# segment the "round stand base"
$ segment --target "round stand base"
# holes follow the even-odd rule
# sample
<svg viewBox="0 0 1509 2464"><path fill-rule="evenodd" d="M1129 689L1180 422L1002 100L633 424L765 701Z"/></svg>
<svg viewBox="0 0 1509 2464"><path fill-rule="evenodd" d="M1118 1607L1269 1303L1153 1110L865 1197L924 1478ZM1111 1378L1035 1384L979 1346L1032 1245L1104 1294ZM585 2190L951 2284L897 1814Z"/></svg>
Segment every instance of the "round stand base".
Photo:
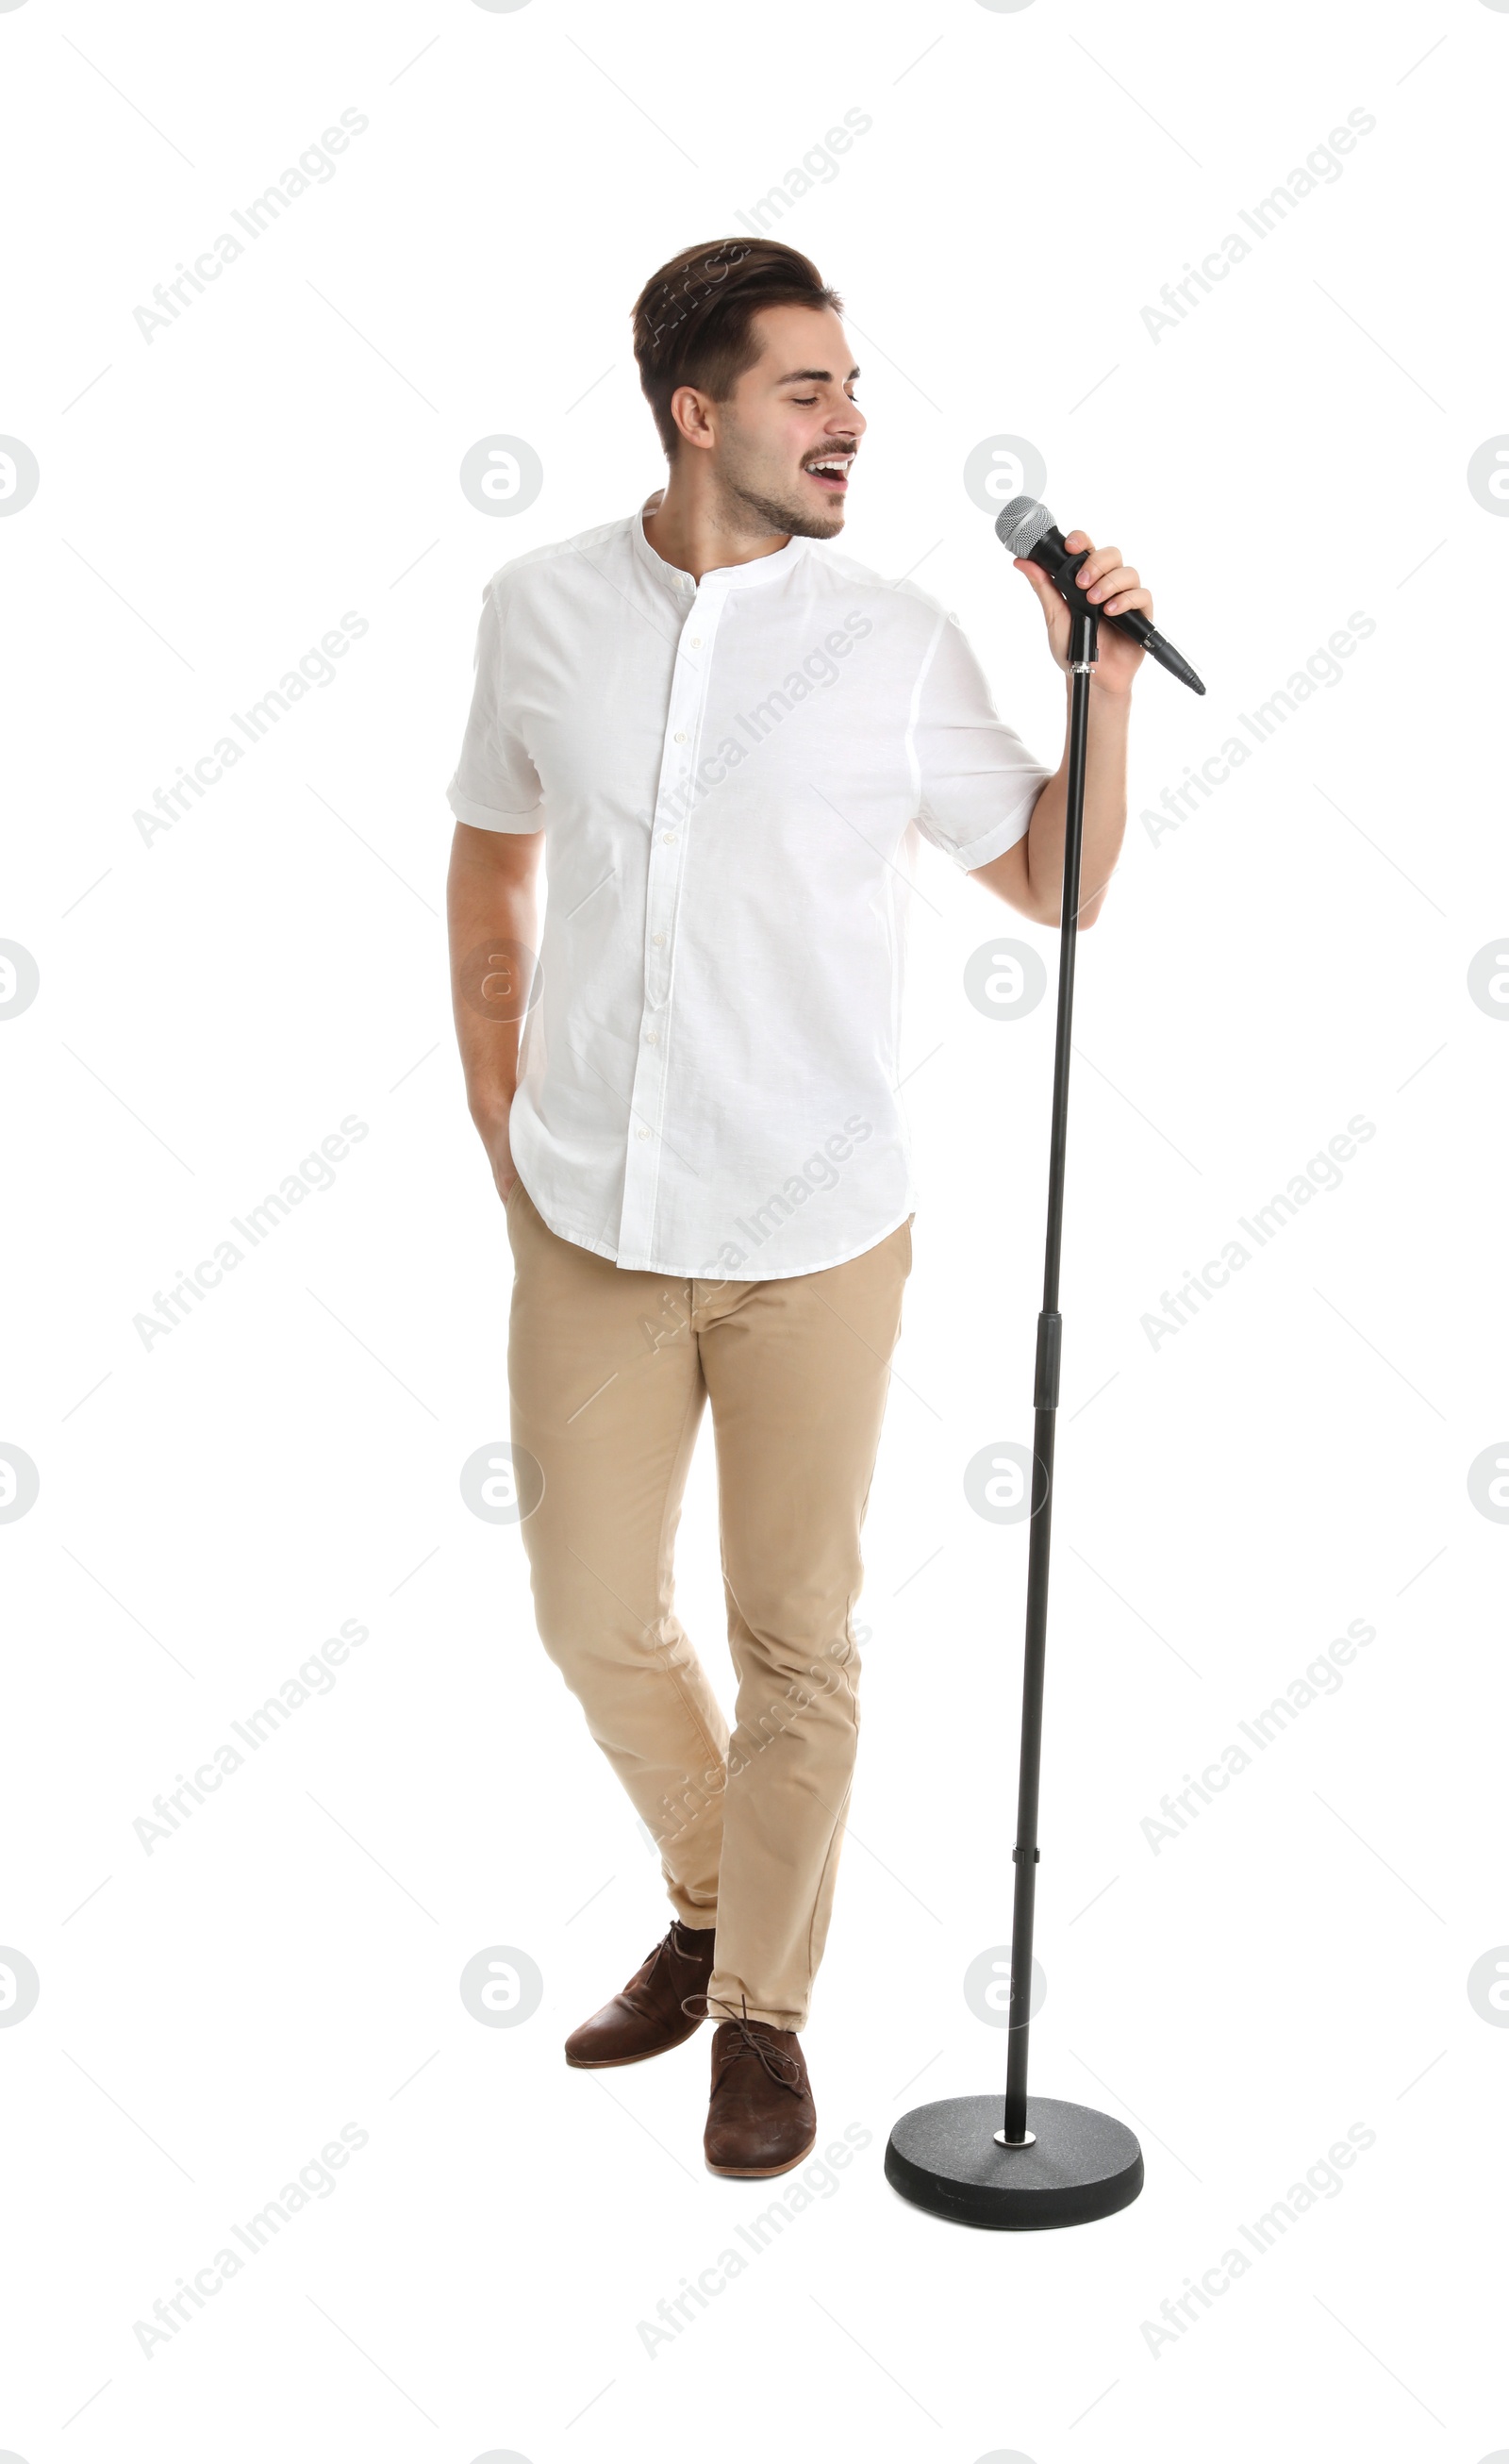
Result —
<svg viewBox="0 0 1509 2464"><path fill-rule="evenodd" d="M1028 2097L1027 2118L1034 2144L1015 2149L997 2144L1003 2100L999 2094L950 2099L921 2106L903 2116L891 2133L885 2159L885 2177L902 2196L934 2215L1000 2232L1044 2230L1089 2222L1125 2209L1139 2195L1145 2180L1142 2155L1137 2138L1119 2122L1091 2108L1055 2100Z"/></svg>

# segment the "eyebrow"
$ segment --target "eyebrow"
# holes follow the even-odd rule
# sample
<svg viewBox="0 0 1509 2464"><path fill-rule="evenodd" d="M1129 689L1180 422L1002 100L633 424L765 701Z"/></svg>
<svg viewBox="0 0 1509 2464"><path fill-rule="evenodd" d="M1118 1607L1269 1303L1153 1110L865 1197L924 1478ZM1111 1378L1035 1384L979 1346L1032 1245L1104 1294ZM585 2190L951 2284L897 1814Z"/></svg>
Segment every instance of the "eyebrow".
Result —
<svg viewBox="0 0 1509 2464"><path fill-rule="evenodd" d="M806 368L791 372L776 381L778 385L799 381L810 381L832 382L831 371L824 369ZM850 369L846 382L853 382L859 378L860 368L856 365Z"/></svg>

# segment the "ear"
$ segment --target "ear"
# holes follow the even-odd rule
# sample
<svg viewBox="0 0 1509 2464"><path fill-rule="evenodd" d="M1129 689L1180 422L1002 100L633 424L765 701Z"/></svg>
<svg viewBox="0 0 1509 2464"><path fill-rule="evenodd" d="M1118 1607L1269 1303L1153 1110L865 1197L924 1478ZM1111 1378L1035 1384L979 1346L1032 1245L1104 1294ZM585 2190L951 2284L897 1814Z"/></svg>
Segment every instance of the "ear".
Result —
<svg viewBox="0 0 1509 2464"><path fill-rule="evenodd" d="M689 445L706 450L711 448L715 440L709 417L706 398L691 385L676 387L670 401L670 411L679 432Z"/></svg>

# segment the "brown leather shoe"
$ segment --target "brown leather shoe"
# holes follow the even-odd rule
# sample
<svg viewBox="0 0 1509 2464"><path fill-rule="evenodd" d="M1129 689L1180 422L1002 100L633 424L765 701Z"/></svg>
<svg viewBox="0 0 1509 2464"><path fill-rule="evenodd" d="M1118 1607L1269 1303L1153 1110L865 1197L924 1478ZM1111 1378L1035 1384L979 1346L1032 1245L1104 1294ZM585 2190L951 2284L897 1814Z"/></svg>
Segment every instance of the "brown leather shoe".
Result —
<svg viewBox="0 0 1509 2464"><path fill-rule="evenodd" d="M683 2001L704 1993L712 1969L715 1928L692 1929L676 1921L622 1991L566 2038L564 2055L570 2066L589 2068L617 2066L645 2059L689 2040L702 2021L682 2010Z"/></svg>
<svg viewBox="0 0 1509 2464"><path fill-rule="evenodd" d="M764 2178L789 2171L812 2153L817 2134L816 2107L798 2034L741 2017L723 2021L715 2031L711 2052L711 2092L704 2145L708 2169L717 2174L739 2178Z"/></svg>

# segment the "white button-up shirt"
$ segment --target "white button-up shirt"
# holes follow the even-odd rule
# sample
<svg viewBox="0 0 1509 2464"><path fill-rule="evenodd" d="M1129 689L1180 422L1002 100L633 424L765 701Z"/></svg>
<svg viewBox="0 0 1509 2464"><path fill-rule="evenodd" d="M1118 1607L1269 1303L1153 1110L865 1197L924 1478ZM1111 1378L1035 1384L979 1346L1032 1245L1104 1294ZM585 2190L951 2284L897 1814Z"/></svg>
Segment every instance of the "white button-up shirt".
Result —
<svg viewBox="0 0 1509 2464"><path fill-rule="evenodd" d="M888 583L831 543L793 537L779 552L693 578L664 561L645 539L642 511L504 564L484 592L472 704L448 802L459 822L490 830L545 833L547 891L536 993L524 1031L510 1145L524 1188L554 1232L622 1265L681 1277L759 1279L808 1273L860 1255L915 1211L908 1142L896 1087L907 911L917 832L970 870L1022 838L1047 772L1001 719L956 619L910 582Z"/></svg>

